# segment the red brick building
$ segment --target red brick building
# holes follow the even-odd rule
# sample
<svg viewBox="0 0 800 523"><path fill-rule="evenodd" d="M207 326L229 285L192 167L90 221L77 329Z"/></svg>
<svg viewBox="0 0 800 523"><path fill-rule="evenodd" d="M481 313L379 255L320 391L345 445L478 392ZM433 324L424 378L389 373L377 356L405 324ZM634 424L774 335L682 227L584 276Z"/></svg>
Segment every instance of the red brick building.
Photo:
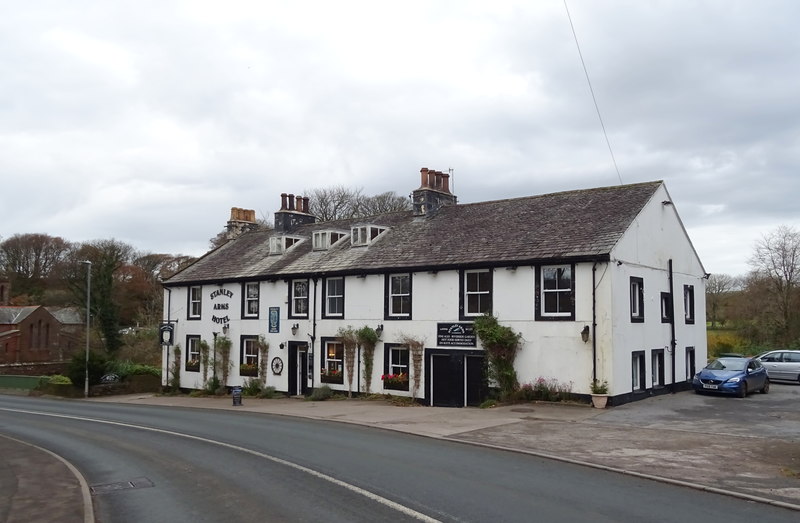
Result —
<svg viewBox="0 0 800 523"><path fill-rule="evenodd" d="M0 364L17 364L61 361L69 359L78 346L83 334L82 329L78 329L78 315L63 309L52 312L43 306L0 306Z"/></svg>

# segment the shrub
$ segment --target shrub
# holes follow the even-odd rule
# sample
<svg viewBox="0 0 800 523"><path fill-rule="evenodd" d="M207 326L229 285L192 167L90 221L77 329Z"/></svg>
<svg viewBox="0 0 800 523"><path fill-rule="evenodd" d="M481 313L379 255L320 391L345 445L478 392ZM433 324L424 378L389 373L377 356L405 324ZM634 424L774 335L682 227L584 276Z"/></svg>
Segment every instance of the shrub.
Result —
<svg viewBox="0 0 800 523"><path fill-rule="evenodd" d="M249 379L245 381L242 390L243 395L248 396L257 396L261 393L262 389L261 383L259 379Z"/></svg>
<svg viewBox="0 0 800 523"><path fill-rule="evenodd" d="M479 408L484 409L495 407L497 405L497 401L493 399L488 399L486 400L480 404Z"/></svg>
<svg viewBox="0 0 800 523"><path fill-rule="evenodd" d="M161 368L156 366L136 363L129 360L118 360L116 361L110 361L107 366L107 372L113 373L119 375L121 379L136 375L152 375L157 377L161 377Z"/></svg>
<svg viewBox="0 0 800 523"><path fill-rule="evenodd" d="M535 382L523 384L514 394L513 399L517 401L544 401L555 402L566 401L572 399L572 383L563 383L554 378L549 378L539 377Z"/></svg>
<svg viewBox="0 0 800 523"><path fill-rule="evenodd" d="M259 398L266 399L270 399L283 396L283 394L276 392L275 387L271 386L267 386L260 391L257 396Z"/></svg>
<svg viewBox="0 0 800 523"><path fill-rule="evenodd" d="M331 388L326 385L315 388L311 394L308 399L311 401L323 401L329 399L333 397L333 392Z"/></svg>
<svg viewBox="0 0 800 523"><path fill-rule="evenodd" d="M47 383L52 384L59 384L72 385L73 383L69 377L61 375L56 374L51 376L47 379Z"/></svg>
<svg viewBox="0 0 800 523"><path fill-rule="evenodd" d="M103 375L107 373L107 367L108 361L106 356L94 352L90 352L88 362L89 385L94 385L99 384ZM85 353L78 353L73 356L68 366L67 375L73 384L84 384L86 377L85 369L86 365Z"/></svg>

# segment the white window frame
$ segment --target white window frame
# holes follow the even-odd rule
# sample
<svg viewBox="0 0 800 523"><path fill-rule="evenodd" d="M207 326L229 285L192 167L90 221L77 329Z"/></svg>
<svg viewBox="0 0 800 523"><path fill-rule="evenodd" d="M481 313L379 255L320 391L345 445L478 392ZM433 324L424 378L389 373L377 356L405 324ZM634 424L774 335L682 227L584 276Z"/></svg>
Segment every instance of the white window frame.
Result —
<svg viewBox="0 0 800 523"><path fill-rule="evenodd" d="M334 371L344 372L344 346L342 342L338 341L328 341L325 343L324 362L324 368L329 372ZM331 357L331 346L338 346L341 351L341 358L337 358L336 348L333 349L333 357Z"/></svg>
<svg viewBox="0 0 800 523"><path fill-rule="evenodd" d="M666 377L664 365L665 365L665 358L663 350L653 350L651 353L651 381L653 387L659 387L664 386Z"/></svg>
<svg viewBox="0 0 800 523"><path fill-rule="evenodd" d="M645 356L644 351L637 351L632 354L632 389L634 392L646 390L646 369L644 363Z"/></svg>
<svg viewBox="0 0 800 523"><path fill-rule="evenodd" d="M244 307L243 316L246 318L259 318L260 300L260 282L246 282L244 285ZM251 305L254 305L254 311L251 311ZM255 289L255 293L251 293L251 289Z"/></svg>
<svg viewBox="0 0 800 523"><path fill-rule="evenodd" d="M325 317L333 317L340 318L344 317L345 287L344 277L330 277L325 279L325 303L326 307L325 312ZM331 289L336 283L340 283L341 286L339 290ZM340 294L334 294L334 292L338 292Z"/></svg>
<svg viewBox="0 0 800 523"><path fill-rule="evenodd" d="M247 337L242 340L243 345L242 350L242 360L239 364L252 364L258 366L259 364L259 358L258 339L254 337Z"/></svg>
<svg viewBox="0 0 800 523"><path fill-rule="evenodd" d="M187 358L186 362L194 360L200 361L200 353L201 355L200 346L201 338L198 336L191 335L187 337Z"/></svg>
<svg viewBox="0 0 800 523"><path fill-rule="evenodd" d="M388 366L389 374L398 374L402 373L410 376L409 372L410 352L408 347L401 345L389 348L389 362ZM402 364L402 361L398 363L395 362L396 356L400 356L402 352L405 353L406 364Z"/></svg>
<svg viewBox="0 0 800 523"><path fill-rule="evenodd" d="M313 233L312 242L312 250L327 250L338 242L347 235L346 233L337 231L317 231Z"/></svg>
<svg viewBox="0 0 800 523"><path fill-rule="evenodd" d="M351 228L351 246L365 246L369 244L379 237L387 228L373 225L362 225L360 226L355 226Z"/></svg>
<svg viewBox="0 0 800 523"><path fill-rule="evenodd" d="M540 304L542 317L571 317L574 313L574 304L572 300L572 296L575 284L574 281L574 271L572 265L568 264L561 264L559 265L546 265L540 267ZM547 289L545 283L547 280L545 277L546 272L555 270L558 275L558 270L564 270L569 271L569 288L563 288L558 287L560 280L557 275L555 280L556 284L556 289ZM546 298L551 295L556 295L558 306L559 310L563 298L570 304L569 310L565 312L549 312L546 307L547 302Z"/></svg>
<svg viewBox="0 0 800 523"><path fill-rule="evenodd" d="M291 317L298 318L308 318L309 314L309 285L308 280L303 279L299 280L290 280L290 295ZM304 295L297 292L298 288L298 284L304 285L305 291ZM304 311L298 311L300 302L305 304Z"/></svg>
<svg viewBox="0 0 800 523"><path fill-rule="evenodd" d="M269 251L270 255L277 255L285 252L302 241L303 238L291 236L274 236L269 238Z"/></svg>
<svg viewBox="0 0 800 523"><path fill-rule="evenodd" d="M491 269L475 269L464 271L464 294L463 298L464 314L465 317L475 317L483 315L485 313L491 313L493 306L493 286ZM478 310L470 310L470 297L477 297ZM488 282L488 289L480 288L481 275L486 275ZM484 301L484 297L488 297L489 305L488 310L481 310ZM478 275L477 278L471 278L472 275ZM471 280L475 285L471 286Z"/></svg>
<svg viewBox="0 0 800 523"><path fill-rule="evenodd" d="M401 274L393 274L389 275L388 294L388 312L389 316L399 318L409 318L411 315L411 273L403 273ZM399 284L401 288L396 293L394 283L396 279L406 279L407 289L402 289L402 283ZM399 299L401 304L400 311L395 309L395 299ZM403 312L403 303L406 303L406 308L408 312Z"/></svg>
<svg viewBox="0 0 800 523"><path fill-rule="evenodd" d="M193 319L197 319L201 318L202 312L202 286L190 286L188 290L188 301L189 305L188 318Z"/></svg>

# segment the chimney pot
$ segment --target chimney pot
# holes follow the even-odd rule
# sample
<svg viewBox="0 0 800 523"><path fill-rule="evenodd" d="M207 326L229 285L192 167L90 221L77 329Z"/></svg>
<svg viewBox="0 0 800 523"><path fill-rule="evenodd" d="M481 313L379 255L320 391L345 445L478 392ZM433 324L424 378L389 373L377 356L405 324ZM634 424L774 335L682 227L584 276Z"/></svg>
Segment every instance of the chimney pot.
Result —
<svg viewBox="0 0 800 523"><path fill-rule="evenodd" d="M450 192L449 182L450 174L448 173L443 173L442 177L443 185L443 189L442 187L443 192L451 193Z"/></svg>
<svg viewBox="0 0 800 523"><path fill-rule="evenodd" d="M289 195L288 193L288 210L292 211L295 210L295 195L290 193Z"/></svg>
<svg viewBox="0 0 800 523"><path fill-rule="evenodd" d="M282 193L281 196L281 209L279 210L286 210L287 208L287 193Z"/></svg>
<svg viewBox="0 0 800 523"><path fill-rule="evenodd" d="M421 174L421 187L425 188L428 184L428 169L427 167L423 167L420 172Z"/></svg>

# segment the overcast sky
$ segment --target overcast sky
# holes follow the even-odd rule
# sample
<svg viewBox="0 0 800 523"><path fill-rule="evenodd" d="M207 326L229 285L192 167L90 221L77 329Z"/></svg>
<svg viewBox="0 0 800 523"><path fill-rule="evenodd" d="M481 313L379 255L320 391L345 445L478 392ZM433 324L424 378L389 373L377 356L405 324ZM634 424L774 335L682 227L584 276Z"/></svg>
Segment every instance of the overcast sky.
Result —
<svg viewBox="0 0 800 523"><path fill-rule="evenodd" d="M348 1L176 1L0 0L0 239L20 233L45 233L76 242L115 238L143 252L201 255L228 220L231 206L255 209L258 216L270 219L280 205L280 193L343 185L375 194L391 190L405 196L419 186L419 168L454 169L454 193L465 203L663 179L708 273L745 274L755 240L782 224L800 228L800 37L800 1L567 1L618 169L617 175L589 90L563 0L418 2Z"/></svg>

